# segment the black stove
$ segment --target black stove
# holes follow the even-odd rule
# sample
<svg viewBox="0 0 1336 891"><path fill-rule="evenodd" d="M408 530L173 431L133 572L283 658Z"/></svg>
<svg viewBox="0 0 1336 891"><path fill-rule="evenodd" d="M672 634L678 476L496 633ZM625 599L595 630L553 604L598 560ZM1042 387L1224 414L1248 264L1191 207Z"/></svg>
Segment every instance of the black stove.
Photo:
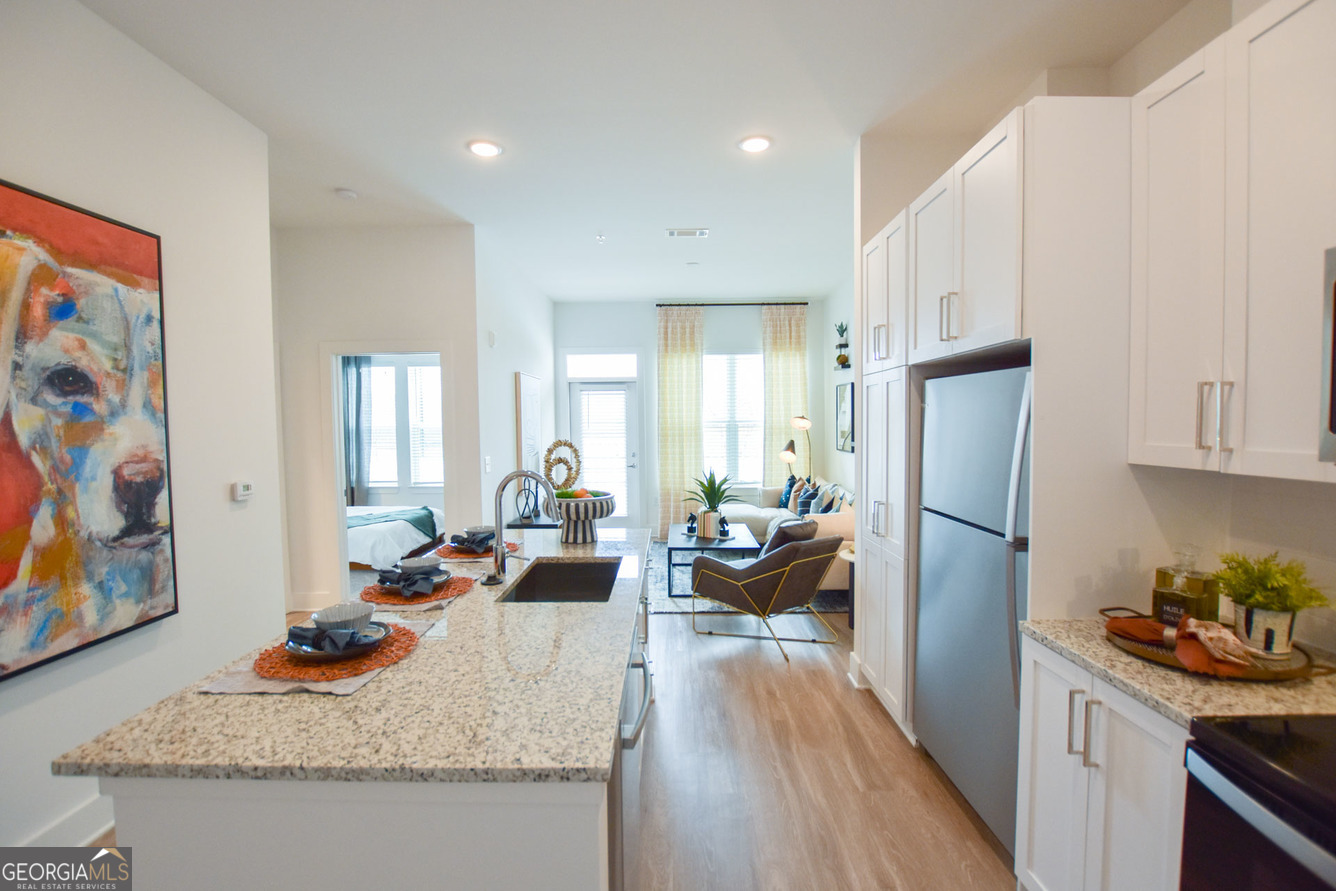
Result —
<svg viewBox="0 0 1336 891"><path fill-rule="evenodd" d="M1183 887L1236 887L1218 884L1225 873L1244 880L1237 887L1262 888L1336 888L1336 715L1202 717L1192 721L1187 761L1190 776L1184 838ZM1211 881L1199 886L1194 879L1206 878L1204 858L1206 843L1218 862L1223 848L1231 853L1210 868ZM1197 854L1195 836L1201 836L1203 850ZM1295 876L1313 881L1297 883Z"/></svg>

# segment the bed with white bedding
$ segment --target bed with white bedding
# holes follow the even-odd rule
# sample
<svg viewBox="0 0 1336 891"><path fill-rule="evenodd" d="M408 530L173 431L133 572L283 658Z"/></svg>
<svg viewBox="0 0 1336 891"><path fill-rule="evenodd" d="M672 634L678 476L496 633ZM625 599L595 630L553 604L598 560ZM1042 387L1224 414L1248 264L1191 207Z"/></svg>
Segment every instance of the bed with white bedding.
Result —
<svg viewBox="0 0 1336 891"><path fill-rule="evenodd" d="M384 569L392 568L398 560L414 549L433 540L408 521L397 519L348 527L347 534L349 562ZM349 506L346 511L349 518L383 514L416 509L422 506ZM430 508L437 537L444 531L444 513L438 509Z"/></svg>

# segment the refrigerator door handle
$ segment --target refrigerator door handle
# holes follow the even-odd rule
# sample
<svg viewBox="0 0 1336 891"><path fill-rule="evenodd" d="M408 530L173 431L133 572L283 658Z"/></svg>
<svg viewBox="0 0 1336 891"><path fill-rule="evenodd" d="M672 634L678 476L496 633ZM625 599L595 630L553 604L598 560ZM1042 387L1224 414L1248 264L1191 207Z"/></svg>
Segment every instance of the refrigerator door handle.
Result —
<svg viewBox="0 0 1336 891"><path fill-rule="evenodd" d="M1005 528L1005 540L1009 543L1017 542L1017 522L1021 495L1020 491L1025 448L1030 426L1032 403L1032 375L1027 371L1017 422L1011 468Z"/></svg>
<svg viewBox="0 0 1336 891"><path fill-rule="evenodd" d="M1018 709L1020 705L1020 665L1018 617L1017 606L1016 553L1028 551L1028 542L1009 541L1007 545L1006 578L1006 602L1009 651L1015 703Z"/></svg>

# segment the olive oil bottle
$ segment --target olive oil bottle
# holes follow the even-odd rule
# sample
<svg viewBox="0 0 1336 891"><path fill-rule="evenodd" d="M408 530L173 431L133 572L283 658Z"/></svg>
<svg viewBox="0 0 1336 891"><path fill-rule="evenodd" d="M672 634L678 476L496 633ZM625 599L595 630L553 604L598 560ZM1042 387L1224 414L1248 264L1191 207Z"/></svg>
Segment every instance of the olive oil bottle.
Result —
<svg viewBox="0 0 1336 891"><path fill-rule="evenodd" d="M1198 552L1193 545L1181 545L1175 549L1176 565L1157 568L1153 593L1152 617L1164 624L1174 626L1185 616L1205 621L1218 621L1220 585L1209 573L1198 571L1195 566Z"/></svg>

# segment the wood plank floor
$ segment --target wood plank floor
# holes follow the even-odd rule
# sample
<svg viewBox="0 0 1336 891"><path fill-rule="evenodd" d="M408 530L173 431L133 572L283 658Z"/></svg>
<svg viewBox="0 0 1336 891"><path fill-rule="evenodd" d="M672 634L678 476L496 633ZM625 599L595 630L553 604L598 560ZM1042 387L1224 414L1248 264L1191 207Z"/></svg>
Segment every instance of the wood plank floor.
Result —
<svg viewBox="0 0 1336 891"><path fill-rule="evenodd" d="M928 757L910 745L869 691L853 689L847 678L850 633L838 616L839 645L785 644L792 661L786 664L774 642L695 635L688 615L652 615L648 652L653 664L656 700L647 724L642 769L641 837L637 873L642 889L1014 889L1009 859ZM750 617L712 617L715 623L735 622L734 630L752 630ZM811 619L794 616L782 618L796 634Z"/></svg>
<svg viewBox="0 0 1336 891"><path fill-rule="evenodd" d="M841 637L836 645L786 643L792 662L786 663L773 642L695 635L689 615L651 615L648 653L653 664L656 701L647 721L642 755L640 843L636 872L639 889L906 889L1014 889L1010 860L932 761L910 745L869 691L853 689L847 677L851 635L840 616L830 617ZM711 616L700 626L752 633L760 624L747 617ZM775 623L780 634L811 633L811 618L783 617ZM114 829L93 843L114 847ZM290 625L306 621L308 612L288 614Z"/></svg>

